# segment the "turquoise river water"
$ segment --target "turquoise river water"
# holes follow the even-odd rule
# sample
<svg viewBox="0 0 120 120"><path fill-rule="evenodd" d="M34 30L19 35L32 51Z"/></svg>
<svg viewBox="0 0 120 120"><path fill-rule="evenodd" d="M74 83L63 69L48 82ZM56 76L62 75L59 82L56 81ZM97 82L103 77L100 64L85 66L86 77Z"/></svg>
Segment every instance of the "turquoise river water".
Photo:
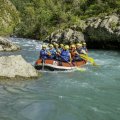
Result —
<svg viewBox="0 0 120 120"><path fill-rule="evenodd" d="M0 81L0 120L120 120L120 51L93 50L89 50L89 56L93 57L100 66L98 67L94 67L88 63L88 64L84 66L85 70L84 72L78 71L56 72L40 72L40 76L39 79L31 80L22 80ZM40 42L33 40L20 39L16 38L17 39L10 38L13 42L21 46L22 50L17 52L9 53L11 52L3 53L5 52L0 53L0 56L4 55L21 54L29 63L33 64L38 57L41 44Z"/></svg>

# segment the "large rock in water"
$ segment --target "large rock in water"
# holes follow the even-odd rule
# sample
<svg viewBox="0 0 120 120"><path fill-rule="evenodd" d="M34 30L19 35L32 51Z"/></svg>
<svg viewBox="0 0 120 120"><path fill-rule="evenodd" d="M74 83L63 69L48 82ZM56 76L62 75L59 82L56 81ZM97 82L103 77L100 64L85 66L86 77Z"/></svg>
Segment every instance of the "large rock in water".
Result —
<svg viewBox="0 0 120 120"><path fill-rule="evenodd" d="M0 38L0 51L15 51L20 49L21 48L17 45L16 45L8 40L8 39L1 37Z"/></svg>
<svg viewBox="0 0 120 120"><path fill-rule="evenodd" d="M4 56L0 57L0 78L14 78L18 77L23 78L30 78L37 77L38 75L37 71L35 69L32 65L28 63L23 59L21 55L13 56L13 55L11 56Z"/></svg>
<svg viewBox="0 0 120 120"><path fill-rule="evenodd" d="M54 42L54 41L58 43L62 43L66 44L75 43L82 41L85 41L84 36L84 34L83 33L79 31L79 32L75 30L73 30L69 28L68 29L62 30L58 30L54 32L49 36L46 38L49 42L50 43Z"/></svg>
<svg viewBox="0 0 120 120"><path fill-rule="evenodd" d="M85 31L86 34L88 38L87 41L88 39L87 43L91 45L96 46L96 48L120 48L120 16L116 14L111 14L113 15L110 15L102 17L98 17L90 18L86 20L87 27Z"/></svg>

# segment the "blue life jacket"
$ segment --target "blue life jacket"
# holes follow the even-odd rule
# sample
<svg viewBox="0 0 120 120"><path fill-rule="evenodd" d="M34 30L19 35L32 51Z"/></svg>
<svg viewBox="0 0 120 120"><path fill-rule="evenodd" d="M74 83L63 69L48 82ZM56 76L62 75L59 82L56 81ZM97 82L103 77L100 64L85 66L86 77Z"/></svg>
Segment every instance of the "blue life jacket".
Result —
<svg viewBox="0 0 120 120"><path fill-rule="evenodd" d="M64 48L59 48L62 53L63 49Z"/></svg>
<svg viewBox="0 0 120 120"><path fill-rule="evenodd" d="M82 48L79 49L76 49L76 50L79 54L76 54L74 59L78 61L80 60L84 60L80 57L79 53L80 54L83 54L82 50L85 50Z"/></svg>
<svg viewBox="0 0 120 120"><path fill-rule="evenodd" d="M52 49L47 50L51 53L50 57L49 55L48 58L53 59L54 59L56 54L56 50L54 48Z"/></svg>
<svg viewBox="0 0 120 120"><path fill-rule="evenodd" d="M62 50L61 54L61 58L65 61L67 62L70 61L70 54L69 50Z"/></svg>
<svg viewBox="0 0 120 120"><path fill-rule="evenodd" d="M58 47L58 49L55 48L56 53L57 52L61 51Z"/></svg>
<svg viewBox="0 0 120 120"><path fill-rule="evenodd" d="M59 53L62 51L58 48L57 50L55 47L55 59L58 60L59 60L60 56L59 57L57 53L61 54Z"/></svg>
<svg viewBox="0 0 120 120"><path fill-rule="evenodd" d="M88 52L87 48L85 47L81 48L86 52Z"/></svg>
<svg viewBox="0 0 120 120"><path fill-rule="evenodd" d="M42 50L44 49L40 50L40 58L43 59L47 59L47 50Z"/></svg>
<svg viewBox="0 0 120 120"><path fill-rule="evenodd" d="M84 48L79 48L81 49L76 49L76 51L80 54L82 54L82 49Z"/></svg>

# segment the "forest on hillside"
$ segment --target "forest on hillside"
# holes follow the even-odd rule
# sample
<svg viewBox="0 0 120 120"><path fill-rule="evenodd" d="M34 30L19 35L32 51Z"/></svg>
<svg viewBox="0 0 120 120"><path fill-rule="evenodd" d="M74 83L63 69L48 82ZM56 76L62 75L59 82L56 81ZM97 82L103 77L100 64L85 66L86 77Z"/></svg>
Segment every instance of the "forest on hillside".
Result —
<svg viewBox="0 0 120 120"><path fill-rule="evenodd" d="M63 29L75 24L76 25L77 25L81 24L81 20L84 20L90 17L100 16L104 16L108 14L115 13L120 13L120 0L9 0L16 8L16 9L19 13L20 22L14 27L14 33L12 33L17 35L17 36L30 38L43 39L52 32L57 29L63 28L61 29Z"/></svg>

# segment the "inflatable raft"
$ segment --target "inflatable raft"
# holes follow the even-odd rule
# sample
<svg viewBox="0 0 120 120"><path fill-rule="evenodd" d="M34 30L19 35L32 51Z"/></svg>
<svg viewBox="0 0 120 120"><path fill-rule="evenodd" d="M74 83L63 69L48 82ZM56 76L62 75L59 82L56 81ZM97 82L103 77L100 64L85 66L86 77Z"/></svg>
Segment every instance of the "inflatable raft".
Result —
<svg viewBox="0 0 120 120"><path fill-rule="evenodd" d="M55 70L59 71L72 70L76 68L76 67L80 67L86 64L87 61L84 60L72 62L72 63L67 62L63 62L51 59L41 60L43 59L38 59L35 64L35 69L40 70L47 70L54 71Z"/></svg>

